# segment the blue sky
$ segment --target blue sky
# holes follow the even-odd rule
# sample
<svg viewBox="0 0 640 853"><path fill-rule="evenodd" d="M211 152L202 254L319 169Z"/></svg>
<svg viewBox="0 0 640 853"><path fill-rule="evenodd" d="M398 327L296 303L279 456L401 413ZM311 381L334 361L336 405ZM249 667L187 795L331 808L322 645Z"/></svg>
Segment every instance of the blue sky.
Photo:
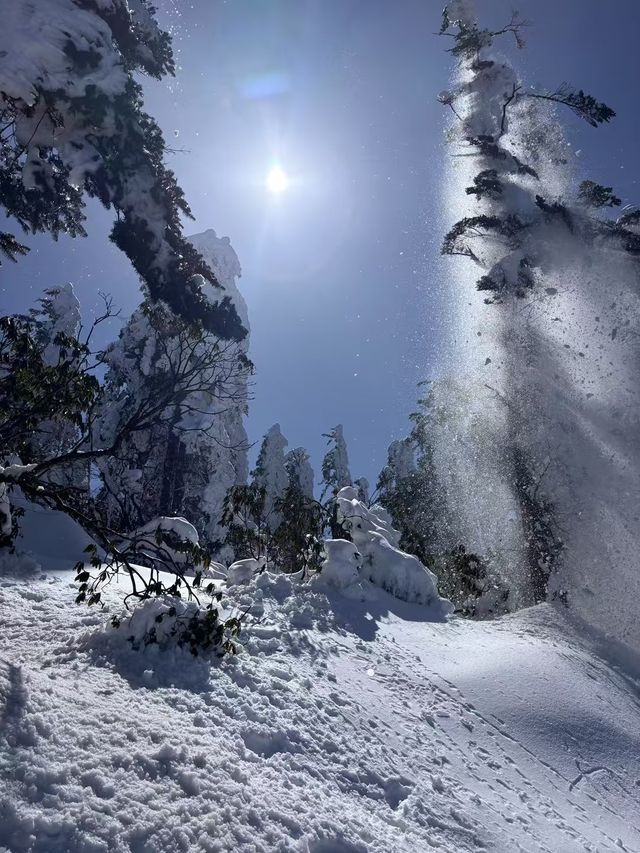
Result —
<svg viewBox="0 0 640 853"><path fill-rule="evenodd" d="M276 420L292 445L310 448L317 471L324 444L320 434L339 422L344 423L354 473L374 479L385 459L388 442L403 435L416 398L416 382L440 371L443 332L449 321L438 255L441 237L448 225L439 204L447 149L442 135L449 118L434 96L447 85L452 68L446 41L437 37L441 0L196 0L158 0L162 20L173 29L180 69L177 80L147 84L147 108L160 121L169 145L179 150L169 158L196 216L187 233L212 228L231 239L244 269L240 285L248 302L252 326L251 351L257 370L248 428L254 441ZM619 115L610 126L595 131L566 115L568 134L582 175L613 185L626 202L640 200L637 164L640 3L626 0L604 4L596 0L527 0L517 6L531 22L525 51L517 52L505 41L528 83L552 87L566 80L614 106ZM112 216L92 204L89 208L88 239L28 239L32 254L0 269L0 310L25 310L47 286L72 281L88 318L98 303L97 290L109 292L127 315L140 297L135 274L107 239ZM275 159L293 176L292 188L276 200L264 188L265 175ZM478 0L482 21L497 27L510 16L512 0ZM116 323L105 335L118 333Z"/></svg>

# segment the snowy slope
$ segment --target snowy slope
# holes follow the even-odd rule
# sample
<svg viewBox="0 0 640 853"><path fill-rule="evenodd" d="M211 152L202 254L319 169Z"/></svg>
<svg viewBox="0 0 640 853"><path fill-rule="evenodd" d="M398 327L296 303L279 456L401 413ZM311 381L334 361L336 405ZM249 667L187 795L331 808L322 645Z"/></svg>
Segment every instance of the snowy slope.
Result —
<svg viewBox="0 0 640 853"><path fill-rule="evenodd" d="M133 652L101 630L105 615L74 606L69 574L55 573L32 581L5 576L0 583L0 850L99 853L110 851L307 851L313 853L408 851L547 851L640 851L640 711L637 682L601 658L594 640L584 640L560 613L545 605L492 623L428 622L431 610L398 602L382 592L366 603L316 591L293 596L285 576L263 586L263 618L250 632L241 655L212 668L187 656Z"/></svg>

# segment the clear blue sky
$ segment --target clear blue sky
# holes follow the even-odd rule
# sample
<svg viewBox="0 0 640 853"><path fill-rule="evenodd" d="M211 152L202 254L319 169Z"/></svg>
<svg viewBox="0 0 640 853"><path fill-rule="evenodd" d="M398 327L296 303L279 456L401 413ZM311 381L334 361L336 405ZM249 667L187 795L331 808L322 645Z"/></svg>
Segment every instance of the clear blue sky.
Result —
<svg viewBox="0 0 640 853"><path fill-rule="evenodd" d="M162 21L173 28L180 69L177 80L147 84L147 105L177 152L169 158L197 218L188 233L210 228L230 237L243 265L242 289L248 302L252 327L251 354L257 368L248 432L254 441L276 420L292 445L309 447L317 471L324 442L320 433L343 421L354 475L365 474L373 481L385 459L388 442L405 434L418 380L439 373L440 331L450 319L440 287L439 243L447 226L439 202L446 149L442 133L449 118L434 96L447 86L452 67L445 40L436 37L443 0L197 0L158 0ZM619 111L613 125L595 131L566 115L568 133L584 175L614 186L627 202L640 201L637 160L640 3L635 0L525 0L516 6L533 23L517 60L527 82L552 87L566 80L587 90ZM27 258L0 268L0 310L25 310L45 287L72 280L88 318L98 303L97 290L109 291L127 315L140 296L136 276L108 241L111 216L91 204L87 239L27 239L33 250ZM264 188L264 176L275 157L295 178L292 188L275 201ZM508 20L513 0L477 0L482 20L495 27Z"/></svg>

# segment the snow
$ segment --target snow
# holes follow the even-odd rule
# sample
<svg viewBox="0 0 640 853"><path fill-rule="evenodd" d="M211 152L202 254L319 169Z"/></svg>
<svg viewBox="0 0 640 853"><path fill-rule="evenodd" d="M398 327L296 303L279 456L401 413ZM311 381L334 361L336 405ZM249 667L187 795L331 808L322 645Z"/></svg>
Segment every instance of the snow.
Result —
<svg viewBox="0 0 640 853"><path fill-rule="evenodd" d="M323 478L325 482L330 484L338 489L351 485L352 481L349 465L348 453L342 424L338 424L330 433L326 434L331 448L326 455L323 461L322 468Z"/></svg>
<svg viewBox="0 0 640 853"><path fill-rule="evenodd" d="M3 5L3 26L0 32L0 89L10 97L32 104L36 99L38 89L56 90L65 89L75 96L83 96L88 86L95 86L100 90L110 94L116 94L122 91L126 82L126 75L111 46L112 34L107 24L92 12L81 9L71 0L40 0L36 3L25 3L20 0L8 0ZM94 68L88 68L82 78L76 81L70 74L73 62L63 50L69 41L86 49L90 46L97 50L100 60Z"/></svg>
<svg viewBox="0 0 640 853"><path fill-rule="evenodd" d="M260 560L252 558L246 558L241 560L236 561L230 565L226 573L226 578L229 585L247 584L264 568L264 559Z"/></svg>
<svg viewBox="0 0 640 853"><path fill-rule="evenodd" d="M162 516L156 518L129 534L130 539L137 543L137 547L151 555L155 552L163 556L169 556L176 564L187 563L191 559L184 549L185 544L199 546L199 536L195 527L183 517L172 517ZM156 541L155 536L159 530L163 535L160 544Z"/></svg>
<svg viewBox="0 0 640 853"><path fill-rule="evenodd" d="M442 482L459 540L470 550L485 557L511 590L507 606L513 609L534 602L528 535L522 520L522 508L508 451L515 446L528 458L538 493L552 502L554 519L563 550L549 585L549 594L564 596L578 615L636 649L640 648L640 621L637 616L640 580L637 540L640 485L640 396L637 377L640 338L633 332L640 318L637 260L601 238L590 238L582 209L570 208L580 224L572 231L540 214L535 195L571 204L577 188L558 114L541 102L526 100L527 86L523 82L522 101L509 110L500 141L506 159L482 155L464 142L463 136L498 135L505 99L519 82L515 70L505 63L497 40L494 49L482 51L482 58L495 64L465 62L456 72L450 91L462 121L452 119L453 155L444 174L446 216L449 224L477 214L515 215L532 224L521 246L494 239L472 241L481 266L465 258L446 259L443 272L454 317L439 369L446 378L434 384L436 398L446 416L432 434L435 470ZM523 252L533 258L534 288L521 299L507 295L503 304L484 304L486 293L476 291L476 281L482 272L514 282ZM480 170L496 167L504 190L499 197L479 199L465 192ZM472 16L471 4L449 6L451 17ZM534 167L539 177L519 173L516 159Z"/></svg>
<svg viewBox="0 0 640 853"><path fill-rule="evenodd" d="M356 546L353 542L342 539L336 539L325 542L325 548L326 556L323 562L321 572L317 579L320 585L328 585L341 590L360 585L361 577L360 573L362 557Z"/></svg>
<svg viewBox="0 0 640 853"><path fill-rule="evenodd" d="M145 522L157 514L174 512L192 516L204 542L217 543L225 537L220 523L225 495L230 487L245 482L248 474L247 450L249 445L244 423L247 403L247 373L230 368L239 355L246 354L248 339L222 351L218 364L209 355L221 343L213 334L207 334L193 346L192 363L208 365L200 372L201 382L182 402L181 417L172 430L186 452L181 474L183 481L183 496L179 506L164 506L158 483L162 481L168 454L168 438L164 428L140 431L129 445L126 460L110 459L99 464L112 494L105 494L104 501L110 513L119 516L124 501L132 518ZM172 314L166 306L161 320L154 320L144 306L133 313L116 341L107 350L105 359L109 367L105 381L111 388L95 430L98 442L109 442L131 408L148 394L149 383L168 370L168 361L184 364L183 353L187 352L184 335L171 333ZM245 327L249 329L246 305L237 287L236 279L240 276L240 265L228 238L218 238L213 229L189 238L195 247L202 253L237 309ZM213 300L216 293L211 285L205 284L205 295ZM225 548L218 558L226 559L233 556Z"/></svg>
<svg viewBox="0 0 640 853"><path fill-rule="evenodd" d="M25 511L19 521L19 531L16 543L17 553L25 555L25 559L30 559L51 569L70 569L80 560L86 558L85 549L92 541L88 534L74 521L63 513L40 506L26 500L19 491L12 499L14 505Z"/></svg>
<svg viewBox="0 0 640 853"><path fill-rule="evenodd" d="M640 850L640 718L637 673L605 658L602 642L566 620L566 612L544 605L495 622L428 622L428 609L395 600L383 592L365 602L312 590L297 593L288 577L261 575L254 591L242 589L263 606L259 621L242 636L242 652L217 664L151 648L135 652L126 642L105 643L104 614L75 606L69 575L52 573L30 582L5 577L0 588L0 769L0 845L13 852L70 853L216 851L339 853L436 850L446 853L486 850L504 853L601 853Z"/></svg>
<svg viewBox="0 0 640 853"><path fill-rule="evenodd" d="M289 482L285 459L285 449L289 443L282 434L280 426L277 422L267 432L264 437L253 474L253 482L265 490L265 496L264 513L270 528L275 530L281 521L281 514L274 510L275 501L282 495Z"/></svg>

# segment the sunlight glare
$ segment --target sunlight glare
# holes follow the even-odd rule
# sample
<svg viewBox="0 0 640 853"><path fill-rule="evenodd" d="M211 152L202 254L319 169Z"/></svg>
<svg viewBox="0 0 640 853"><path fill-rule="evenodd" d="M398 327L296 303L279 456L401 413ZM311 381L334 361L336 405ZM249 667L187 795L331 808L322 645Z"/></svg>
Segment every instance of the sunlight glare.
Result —
<svg viewBox="0 0 640 853"><path fill-rule="evenodd" d="M280 166L274 165L267 174L266 183L267 189L274 194L279 194L287 190L289 186L289 179L287 175Z"/></svg>

